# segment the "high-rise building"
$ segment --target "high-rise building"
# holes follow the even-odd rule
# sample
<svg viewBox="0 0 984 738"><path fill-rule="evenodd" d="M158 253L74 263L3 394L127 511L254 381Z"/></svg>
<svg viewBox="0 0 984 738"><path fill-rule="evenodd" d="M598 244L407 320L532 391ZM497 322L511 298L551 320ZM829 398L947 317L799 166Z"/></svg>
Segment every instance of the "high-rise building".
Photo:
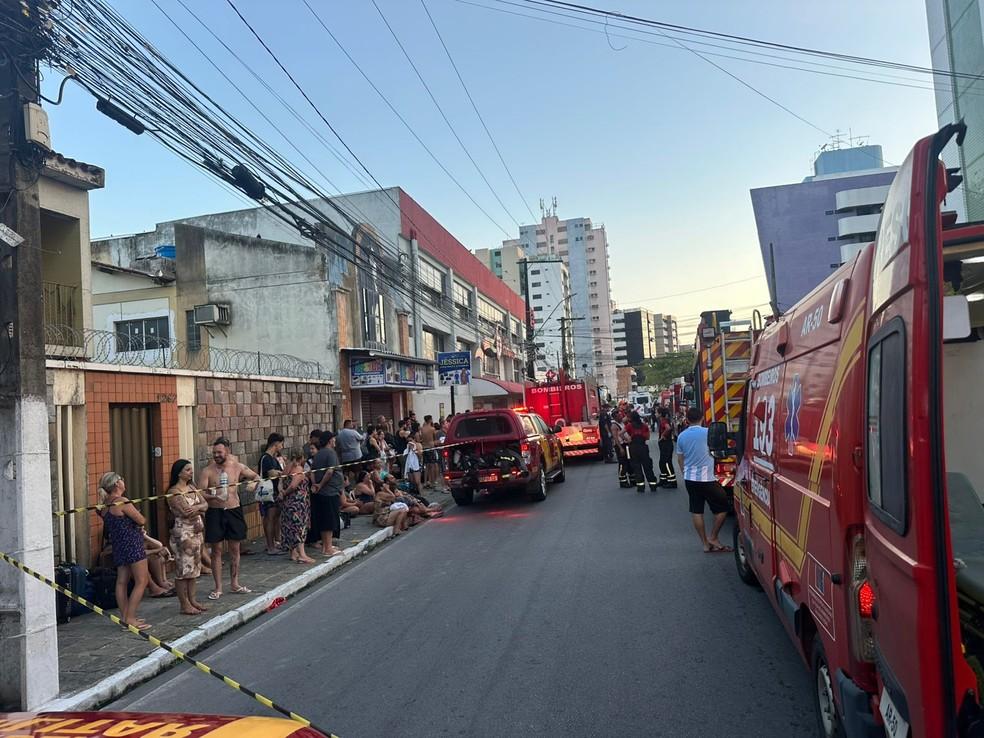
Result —
<svg viewBox="0 0 984 738"><path fill-rule="evenodd" d="M984 129L979 123L984 120L984 27L984 5L978 0L926 0L928 28L932 67L943 72L960 72L959 78L946 74L933 75L939 127L963 119L969 123L963 145L958 148L953 138L941 154L948 167L959 167L964 181L946 200L947 209L956 211L960 222L984 220Z"/></svg>
<svg viewBox="0 0 984 738"><path fill-rule="evenodd" d="M570 280L568 268L562 261L548 257L532 257L526 267L530 295L529 299L534 325L533 341L536 348L535 370L537 379L543 379L550 369L558 370L564 366L565 354L568 362L572 361L573 335L582 323L572 321Z"/></svg>
<svg viewBox="0 0 984 738"><path fill-rule="evenodd" d="M862 245L874 240L883 204L898 167L882 167L881 148L875 145L823 151L814 162L814 174L799 183L759 188L750 191L762 256L772 301L782 310L786 310L807 294L843 263L853 258Z"/></svg>
<svg viewBox="0 0 984 738"><path fill-rule="evenodd" d="M505 246L496 248L483 248L474 250L475 256L515 292L521 295L525 295L525 271L521 262L526 258L526 252L518 246Z"/></svg>
<svg viewBox="0 0 984 738"><path fill-rule="evenodd" d="M539 224L521 226L519 238L503 241L503 248L519 247L529 255L555 256L561 258L569 270L572 316L586 318L574 324L572 370L578 375L587 373L614 393L616 386L615 355L612 328L612 306L607 234L603 225L594 225L589 218L558 219L555 208L542 217Z"/></svg>
<svg viewBox="0 0 984 738"><path fill-rule="evenodd" d="M677 325L674 316L651 312L642 308L621 309L613 312L613 329L616 367L635 366L647 360L678 351Z"/></svg>

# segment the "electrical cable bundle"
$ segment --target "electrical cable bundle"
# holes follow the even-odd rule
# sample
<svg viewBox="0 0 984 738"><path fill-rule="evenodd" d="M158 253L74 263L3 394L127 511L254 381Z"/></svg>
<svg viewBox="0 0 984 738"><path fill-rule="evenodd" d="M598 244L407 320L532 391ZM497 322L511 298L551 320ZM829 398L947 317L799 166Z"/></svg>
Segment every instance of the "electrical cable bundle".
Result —
<svg viewBox="0 0 984 738"><path fill-rule="evenodd" d="M44 60L69 76L96 97L99 110L136 134L146 133L185 160L246 195L317 246L361 270L359 279L379 280L408 301L420 298L414 291L416 265L411 265L411 275L401 265L399 244L368 227L368 219L360 220L183 72L103 0L75 0L50 13L50 48ZM331 131L399 210L399 203L380 184L322 115ZM455 319L453 301L449 308L442 299L439 305L427 304L451 320ZM360 232L387 249L387 256L374 252ZM411 221L418 237L425 237L421 228ZM336 216L349 226L351 232L337 224Z"/></svg>

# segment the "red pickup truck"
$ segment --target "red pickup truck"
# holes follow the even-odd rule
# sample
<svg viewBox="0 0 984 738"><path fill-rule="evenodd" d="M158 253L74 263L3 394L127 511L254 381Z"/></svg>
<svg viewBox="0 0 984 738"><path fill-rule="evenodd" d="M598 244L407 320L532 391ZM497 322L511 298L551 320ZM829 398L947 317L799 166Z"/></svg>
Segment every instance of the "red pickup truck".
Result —
<svg viewBox="0 0 984 738"><path fill-rule="evenodd" d="M453 417L445 442L450 447L443 450L445 462L445 480L457 505L471 505L477 494L488 494L498 490L526 491L535 502L546 499L548 482L563 482L565 478L563 450L554 430L536 413L507 409L498 409L468 413Z"/></svg>

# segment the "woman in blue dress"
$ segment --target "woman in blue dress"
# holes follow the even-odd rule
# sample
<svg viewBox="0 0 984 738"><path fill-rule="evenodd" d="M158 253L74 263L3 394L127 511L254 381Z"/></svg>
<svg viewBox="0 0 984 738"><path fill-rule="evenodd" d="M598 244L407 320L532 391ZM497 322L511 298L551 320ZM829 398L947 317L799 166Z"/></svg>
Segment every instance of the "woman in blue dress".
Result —
<svg viewBox="0 0 984 738"><path fill-rule="evenodd" d="M150 580L143 535L144 517L125 496L125 483L122 477L114 472L108 472L100 479L100 503L108 506L100 511L106 533L112 545L113 558L117 568L116 597L123 621L142 631L152 627L137 616L137 610ZM135 584L128 596L128 588L131 578Z"/></svg>

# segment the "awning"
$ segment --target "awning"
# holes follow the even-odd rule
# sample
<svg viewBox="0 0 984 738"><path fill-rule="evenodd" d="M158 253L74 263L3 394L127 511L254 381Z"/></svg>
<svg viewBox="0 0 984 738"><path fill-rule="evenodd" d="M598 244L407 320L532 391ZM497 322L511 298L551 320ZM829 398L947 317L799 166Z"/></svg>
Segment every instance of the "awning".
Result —
<svg viewBox="0 0 984 738"><path fill-rule="evenodd" d="M433 374L434 361L404 356L366 348L342 348L348 359L350 382L351 389L389 389L393 390L430 389L434 387Z"/></svg>
<svg viewBox="0 0 984 738"><path fill-rule="evenodd" d="M429 359L403 355L385 351L362 347L341 347L340 351L348 353L354 356L358 356L370 358L379 358L399 360L415 364L420 364L428 366L435 366L437 362Z"/></svg>
<svg viewBox="0 0 984 738"><path fill-rule="evenodd" d="M473 376L470 381L471 393L473 397L503 397L512 395L522 399L524 395L524 384L488 377L475 377Z"/></svg>

